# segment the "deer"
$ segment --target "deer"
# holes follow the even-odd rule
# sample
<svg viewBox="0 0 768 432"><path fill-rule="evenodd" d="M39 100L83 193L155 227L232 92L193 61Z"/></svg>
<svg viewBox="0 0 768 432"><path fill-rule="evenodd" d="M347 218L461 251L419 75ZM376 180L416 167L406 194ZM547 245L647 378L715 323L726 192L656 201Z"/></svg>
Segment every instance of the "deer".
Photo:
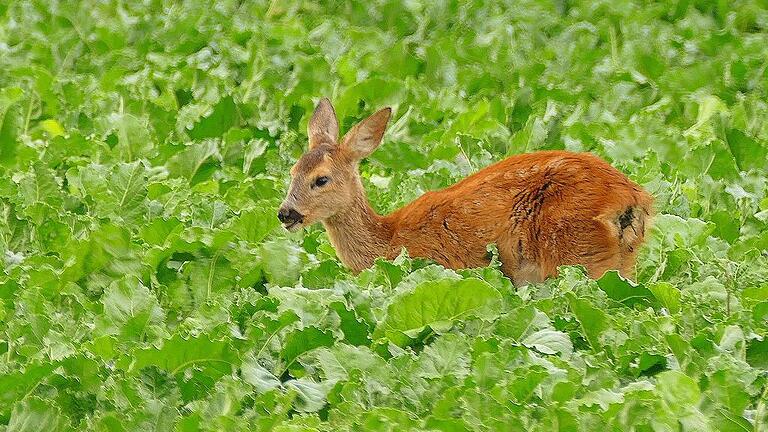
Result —
<svg viewBox="0 0 768 432"><path fill-rule="evenodd" d="M608 163L592 153L549 150L513 155L486 167L445 189L430 191L388 215L380 215L370 206L359 172L359 162L378 149L391 115L391 108L381 109L355 125L340 140L338 119L329 98L322 98L316 106L307 126L308 149L290 169L290 184L277 216L285 230L294 231L321 222L342 264L356 274L372 266L377 258L393 260L405 249L411 257L427 259L450 269L478 268L491 264L488 245L496 244L501 271L515 284L536 283L557 275L558 266L582 265L590 278L597 279L610 270L616 270L624 277L633 279L636 257L652 217L653 199L644 189Z"/></svg>

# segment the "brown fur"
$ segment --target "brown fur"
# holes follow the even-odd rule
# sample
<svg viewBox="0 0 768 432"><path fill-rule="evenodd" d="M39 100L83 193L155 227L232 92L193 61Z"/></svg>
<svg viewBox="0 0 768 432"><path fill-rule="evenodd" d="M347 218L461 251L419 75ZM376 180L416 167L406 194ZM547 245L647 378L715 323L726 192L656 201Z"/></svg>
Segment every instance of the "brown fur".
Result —
<svg viewBox="0 0 768 432"><path fill-rule="evenodd" d="M318 106L310 123L310 149L292 169L293 181L284 206L296 209L305 216L302 226L321 221L342 262L356 272L368 267L379 257L394 258L404 247L411 256L427 258L453 269L485 266L490 262L485 247L492 242L498 245L503 272L516 282L539 281L555 274L559 265L583 264L591 277L598 277L608 270L614 269L631 278L638 248L642 243L652 211L652 198L639 186L601 159L591 154L560 151L547 151L513 156L487 167L446 189L427 193L400 209L386 216L377 215L368 203L357 169L357 162L371 153L379 144L389 117L389 110L382 110L355 126L339 144L335 144L338 127L331 103L324 99ZM319 175L330 177L329 184L321 188L310 186ZM333 131L322 133L323 143L312 145L312 130ZM321 127L320 122L333 122L330 126Z"/></svg>

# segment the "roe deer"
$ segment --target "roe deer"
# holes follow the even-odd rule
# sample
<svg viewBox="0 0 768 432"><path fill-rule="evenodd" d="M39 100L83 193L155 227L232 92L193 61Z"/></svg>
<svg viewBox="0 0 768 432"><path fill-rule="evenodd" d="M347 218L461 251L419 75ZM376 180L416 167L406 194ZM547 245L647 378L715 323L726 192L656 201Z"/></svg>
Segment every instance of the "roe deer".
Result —
<svg viewBox="0 0 768 432"><path fill-rule="evenodd" d="M490 263L486 248L489 243L497 243L503 272L516 283L540 281L556 274L559 265L584 265L592 279L599 277L606 271L614 269L632 278L635 258L652 211L652 197L615 168L592 154L561 151L544 151L512 156L485 168L446 189L429 192L389 215L380 216L369 205L358 171L358 162L372 153L381 142L392 109L380 110L355 126L340 140L338 120L330 101L324 97L318 104L308 125L309 149L291 169L292 180L287 196L277 215L286 229L293 231L321 221L343 264L355 272L371 266L377 257L394 259L404 247L411 256L430 259L449 268L481 267Z"/></svg>

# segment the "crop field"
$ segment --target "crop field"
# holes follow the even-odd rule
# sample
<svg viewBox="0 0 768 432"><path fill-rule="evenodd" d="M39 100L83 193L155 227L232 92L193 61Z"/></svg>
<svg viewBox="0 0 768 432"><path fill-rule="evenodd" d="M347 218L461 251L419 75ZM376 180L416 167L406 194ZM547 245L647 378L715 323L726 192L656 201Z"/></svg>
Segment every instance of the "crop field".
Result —
<svg viewBox="0 0 768 432"><path fill-rule="evenodd" d="M0 432L79 431L436 431L693 431L768 431L768 4L765 0L339 1L4 0L0 2ZM290 179L289 169L307 147L307 121L322 96L332 99L343 131L377 110L391 105L394 113L380 148L359 167L372 206L383 215L432 190L443 188L506 156L545 149L587 150L607 160L654 195L656 216L637 261L635 283L610 272L598 280L588 279L582 267L561 267L558 278L517 287L501 274L494 245L489 245L490 267L454 271L404 254L354 275L341 264L321 225L289 234L275 216Z"/></svg>

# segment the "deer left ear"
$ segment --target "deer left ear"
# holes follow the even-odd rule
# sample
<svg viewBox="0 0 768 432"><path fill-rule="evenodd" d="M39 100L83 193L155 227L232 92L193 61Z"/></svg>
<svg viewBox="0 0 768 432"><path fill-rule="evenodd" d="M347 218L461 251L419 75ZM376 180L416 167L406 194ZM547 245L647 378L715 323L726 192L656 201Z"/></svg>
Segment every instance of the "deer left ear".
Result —
<svg viewBox="0 0 768 432"><path fill-rule="evenodd" d="M352 128L345 136L342 142L342 147L346 148L351 154L354 159L359 160L363 159L370 155L380 144L389 119L391 115L391 108L387 107L375 113L362 121Z"/></svg>
<svg viewBox="0 0 768 432"><path fill-rule="evenodd" d="M322 144L336 144L338 139L339 130L339 126L335 111L329 99L327 98L322 98L316 107L308 125L309 146L310 150Z"/></svg>

